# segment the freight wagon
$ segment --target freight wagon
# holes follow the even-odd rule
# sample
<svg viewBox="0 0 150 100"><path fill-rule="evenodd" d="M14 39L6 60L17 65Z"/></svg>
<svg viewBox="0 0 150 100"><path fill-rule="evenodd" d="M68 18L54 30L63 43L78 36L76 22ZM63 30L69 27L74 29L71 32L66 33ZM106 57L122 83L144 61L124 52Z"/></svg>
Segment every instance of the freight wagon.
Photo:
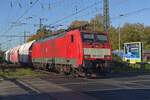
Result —
<svg viewBox="0 0 150 100"><path fill-rule="evenodd" d="M10 50L7 50L4 55L5 61L8 63L10 63Z"/></svg>
<svg viewBox="0 0 150 100"><path fill-rule="evenodd" d="M31 66L32 64L31 60L32 44L36 41L34 40L29 42L28 42L22 45L18 46L6 51L5 54L5 60L7 63L18 64L23 65L27 65Z"/></svg>
<svg viewBox="0 0 150 100"><path fill-rule="evenodd" d="M31 59L31 55L32 49L31 51L32 45L35 41L35 40L28 42L20 46L18 54L19 54L19 63L22 65L27 65L31 66L32 64Z"/></svg>
<svg viewBox="0 0 150 100"><path fill-rule="evenodd" d="M18 64L19 62L19 54L18 54L20 46L18 46L10 50L9 55L9 61L14 64Z"/></svg>

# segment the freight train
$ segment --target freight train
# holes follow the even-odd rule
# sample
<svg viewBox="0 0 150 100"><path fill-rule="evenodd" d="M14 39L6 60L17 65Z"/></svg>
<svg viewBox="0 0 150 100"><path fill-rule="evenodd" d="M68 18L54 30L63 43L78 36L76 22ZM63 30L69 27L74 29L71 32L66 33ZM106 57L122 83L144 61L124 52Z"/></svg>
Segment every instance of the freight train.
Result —
<svg viewBox="0 0 150 100"><path fill-rule="evenodd" d="M80 75L84 72L86 75L90 75L93 73L99 73L104 72L109 69L109 62L111 62L112 58L112 51L110 43L108 38L108 34L106 33L93 32L80 30L76 29L77 30L73 30L66 32L57 34L53 34L35 41L32 41L16 47L12 49L5 52L6 61L17 64L34 66L34 68L47 69L50 71L54 71L67 73L69 74Z"/></svg>

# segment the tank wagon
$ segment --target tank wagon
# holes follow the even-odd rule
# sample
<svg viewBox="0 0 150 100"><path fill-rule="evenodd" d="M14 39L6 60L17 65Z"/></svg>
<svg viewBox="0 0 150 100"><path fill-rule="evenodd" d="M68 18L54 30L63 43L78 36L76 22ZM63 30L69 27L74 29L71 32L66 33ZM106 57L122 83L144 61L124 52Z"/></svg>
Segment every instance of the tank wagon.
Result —
<svg viewBox="0 0 150 100"><path fill-rule="evenodd" d="M31 66L32 64L31 59L31 55L32 49L31 51L32 45L35 41L34 39L33 41L26 43L20 46L18 54L19 54L19 63L22 65L27 65Z"/></svg>
<svg viewBox="0 0 150 100"><path fill-rule="evenodd" d="M46 68L50 70L54 70L54 69L60 72L63 71L63 72L72 73L77 73L84 72L89 74L94 73L99 73L104 71L108 68L108 62L112 60L112 52L110 43L108 38L108 34L106 33L102 33L83 31L77 30L73 30L71 31L58 34L55 34L39 40L33 43L31 57L33 66L37 68L41 68L45 69Z"/></svg>
<svg viewBox="0 0 150 100"><path fill-rule="evenodd" d="M9 60L10 56L10 50L7 50L4 54L5 61L8 63L10 62L10 58Z"/></svg>
<svg viewBox="0 0 150 100"><path fill-rule="evenodd" d="M9 55L9 61L13 64L18 64L19 62L19 54L18 54L20 46L18 46L10 50Z"/></svg>
<svg viewBox="0 0 150 100"><path fill-rule="evenodd" d="M31 59L32 45L35 41L34 39L33 41L25 43L26 44L21 45L6 51L5 54L5 59L7 63L17 64L24 65L32 65Z"/></svg>

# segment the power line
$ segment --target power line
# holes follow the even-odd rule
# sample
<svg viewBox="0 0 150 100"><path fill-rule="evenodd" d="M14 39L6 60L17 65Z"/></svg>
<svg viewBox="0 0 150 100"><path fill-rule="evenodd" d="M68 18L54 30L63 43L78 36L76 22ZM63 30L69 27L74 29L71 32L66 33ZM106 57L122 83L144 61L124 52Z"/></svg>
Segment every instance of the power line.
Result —
<svg viewBox="0 0 150 100"><path fill-rule="evenodd" d="M18 17L16 21L15 20L16 24L20 19L24 17L26 13L28 13L29 10L36 5L39 0L37 0L31 5L33 6L31 6L27 9L26 9L22 15ZM13 28L13 26L10 26L7 30L2 33L5 34Z"/></svg>
<svg viewBox="0 0 150 100"><path fill-rule="evenodd" d="M89 11L91 12L87 12L82 15L79 16L77 16L81 18L84 17L95 14L101 14L97 12L99 11ZM68 23L70 21L68 20L66 21L65 21L59 25L68 26L70 26L68 25L70 24L66 25L63 23ZM102 9L101 7L100 9Z"/></svg>
<svg viewBox="0 0 150 100"><path fill-rule="evenodd" d="M150 10L150 7L146 7L141 9L140 9L130 12L124 13L126 14L121 14L117 16L112 17L111 19L115 19L114 20L118 18L132 15L140 13L147 10Z"/></svg>
<svg viewBox="0 0 150 100"><path fill-rule="evenodd" d="M94 6L99 4L101 2L99 1L97 2L92 4L82 9L79 9L78 11L71 14L60 19L51 24L52 25L56 24L66 19L76 15L88 9L93 7Z"/></svg>
<svg viewBox="0 0 150 100"><path fill-rule="evenodd" d="M31 37L31 35L0 35L0 38L2 38L5 37L3 38L8 37Z"/></svg>
<svg viewBox="0 0 150 100"><path fill-rule="evenodd" d="M109 6L114 7L115 5L115 7L119 5L124 4L124 2L130 1L128 0L123 0L118 2L115 4Z"/></svg>
<svg viewBox="0 0 150 100"><path fill-rule="evenodd" d="M47 25L50 26L56 26L53 24L56 24L62 21L63 21L64 24L64 21L65 20L77 15L82 12L89 9L90 8L95 7L95 5L99 5L97 4L102 2L98 1L94 3L93 4L86 7L82 9L77 10L73 13L58 20L52 24ZM27 24L25 25L30 25L37 26L37 24ZM88 15L90 13L86 14L83 15L79 17L82 17ZM102 8L98 8L102 10L104 8L100 7ZM94 13L96 13L92 11L90 14ZM67 21L65 21L65 22L69 22ZM96 10L96 12L97 12L97 11ZM38 24L38 26L39 26L39 25Z"/></svg>

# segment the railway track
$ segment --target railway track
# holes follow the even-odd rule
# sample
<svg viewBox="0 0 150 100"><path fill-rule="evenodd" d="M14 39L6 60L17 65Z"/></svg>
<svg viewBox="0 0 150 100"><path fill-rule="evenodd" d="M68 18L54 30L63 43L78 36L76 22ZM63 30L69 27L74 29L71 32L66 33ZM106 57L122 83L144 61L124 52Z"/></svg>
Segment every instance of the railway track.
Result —
<svg viewBox="0 0 150 100"><path fill-rule="evenodd" d="M4 79L4 80L0 82L0 88L1 86L0 93L0 98L2 93L2 95L4 95L1 100L6 100L9 98L12 100L21 100L17 98L26 98L29 100L38 99L49 100L50 97L51 99L52 100L68 100L68 98L72 100L74 99L79 100L112 100L116 98L116 97L121 99L123 94L127 100L131 100L130 98L131 96L127 94L129 93L124 94L124 90L128 91L130 94L132 90L133 92L131 93L135 93L135 97L133 97L133 100L137 100L135 99L137 95L139 98L143 96L139 95L139 94L143 94L145 96L150 93L149 92L150 86L148 85L150 81L149 79L149 75L144 75L136 76L138 75L132 76L134 75L130 76L124 75L125 76L120 76L120 74L115 75L115 77L111 76L114 74L110 74L111 77L106 76L106 78L93 79L81 78L73 78L63 75L43 70L35 70L33 71L38 71L45 74L44 76L34 77L23 77L16 79ZM12 68L10 69L17 68L17 66L11 65L7 66ZM141 92L143 91L147 90L146 91L148 92ZM136 89L140 89L137 92ZM13 97L10 95L14 95ZM150 98L149 95L148 98ZM140 99L136 99L138 100L140 100ZM14 85L9 85L12 84ZM111 96L110 98L108 97ZM148 99L143 99L146 100Z"/></svg>
<svg viewBox="0 0 150 100"><path fill-rule="evenodd" d="M74 74L76 75L72 74L68 74L61 72L57 73L59 72L54 71L50 72L46 69L33 69L33 71L43 73L48 75L51 76L52 74L59 75L63 76L67 78L86 78L84 77L89 78L101 78L106 76L104 75L100 74L102 75L97 75L97 77L94 73L94 75L89 77L90 76L86 76L86 73L83 73L79 75ZM0 70L3 72L7 72L8 74L9 70L11 73L11 71L15 71L16 69L25 68L31 68L33 67L19 65L17 64L0 64Z"/></svg>
<svg viewBox="0 0 150 100"><path fill-rule="evenodd" d="M12 68L24 68L26 66L22 66L17 64L0 64L0 68L2 69L5 68L3 69Z"/></svg>

